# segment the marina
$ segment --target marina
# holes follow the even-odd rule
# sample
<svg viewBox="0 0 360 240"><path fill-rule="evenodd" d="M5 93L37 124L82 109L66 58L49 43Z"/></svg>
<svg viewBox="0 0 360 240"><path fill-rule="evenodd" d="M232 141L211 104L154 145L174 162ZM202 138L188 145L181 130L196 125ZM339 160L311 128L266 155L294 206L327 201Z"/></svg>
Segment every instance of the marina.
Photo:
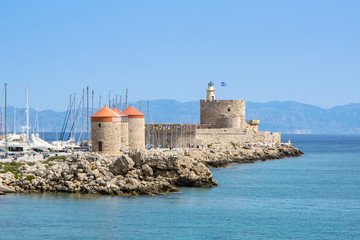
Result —
<svg viewBox="0 0 360 240"><path fill-rule="evenodd" d="M4 121L1 120L0 135L0 150L2 151L1 158L6 158L9 156L16 160L17 159L25 155L36 155L36 153L44 153L48 155L51 153L62 152L85 151L89 151L90 147L89 143L83 139L83 130L79 137L79 141L75 143L75 134L76 130L74 127L80 118L75 118L75 94L74 96L73 105L70 100L68 112L64 121L64 125L62 130L60 133L60 138L53 141L46 141L39 136L39 126L38 111L36 112L35 127L31 129L29 117L29 104L28 88L25 89L26 103L25 113L26 115L26 125L22 127L23 131L22 133L17 133L16 128L16 112L14 106L13 132L9 134L7 119L7 84L5 83L4 89L5 93L4 106ZM70 119L68 139L64 141L67 128L68 118L74 113L72 121ZM74 105L73 112L71 112L71 106ZM1 135L2 128L4 128L3 135ZM0 115L2 120L3 111ZM83 142L80 142L82 136Z"/></svg>

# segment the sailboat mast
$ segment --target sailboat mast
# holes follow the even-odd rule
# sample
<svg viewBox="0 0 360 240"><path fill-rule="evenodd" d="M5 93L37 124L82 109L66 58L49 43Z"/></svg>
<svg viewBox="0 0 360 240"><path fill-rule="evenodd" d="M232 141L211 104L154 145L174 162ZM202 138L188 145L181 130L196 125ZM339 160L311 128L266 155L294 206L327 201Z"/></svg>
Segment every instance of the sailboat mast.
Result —
<svg viewBox="0 0 360 240"><path fill-rule="evenodd" d="M5 83L5 154L6 158L8 154L7 143L7 83Z"/></svg>
<svg viewBox="0 0 360 240"><path fill-rule="evenodd" d="M16 134L16 109L14 105L14 115L13 130L14 134Z"/></svg>
<svg viewBox="0 0 360 240"><path fill-rule="evenodd" d="M101 95L99 98L99 109L98 110L102 109L101 108Z"/></svg>
<svg viewBox="0 0 360 240"><path fill-rule="evenodd" d="M82 136L82 143L84 140L84 107L85 93L85 89L83 89L82 102L82 128L81 132Z"/></svg>
<svg viewBox="0 0 360 240"><path fill-rule="evenodd" d="M94 102L94 90L92 90L92 112L91 110L92 114L93 116Z"/></svg>
<svg viewBox="0 0 360 240"><path fill-rule="evenodd" d="M150 115L149 102L148 100L147 102L147 121L148 125L147 123L148 128L147 126L148 132L148 147L150 144L150 127L149 123L150 123L149 119Z"/></svg>
<svg viewBox="0 0 360 240"><path fill-rule="evenodd" d="M36 124L35 129L36 127L36 133L40 134L39 133L39 128L38 125L39 127L39 123L38 120L39 122L38 115L38 109L37 107L36 116Z"/></svg>
<svg viewBox="0 0 360 240"><path fill-rule="evenodd" d="M89 88L87 85L87 140L90 140L89 133Z"/></svg>
<svg viewBox="0 0 360 240"><path fill-rule="evenodd" d="M121 112L122 110L122 95L120 95L120 100L119 107L121 108L119 108Z"/></svg>
<svg viewBox="0 0 360 240"><path fill-rule="evenodd" d="M128 108L128 89L126 89L126 106L125 104L126 107L124 108Z"/></svg>
<svg viewBox="0 0 360 240"><path fill-rule="evenodd" d="M26 137L28 145L29 143L29 139L30 141L29 134L29 128L30 130L29 123L29 113L28 98L28 88L25 89L26 95Z"/></svg>
<svg viewBox="0 0 360 240"><path fill-rule="evenodd" d="M73 136L72 136L74 140L75 143L75 132L76 116L76 93L74 93L74 106L73 119L73 123L72 127L73 131Z"/></svg>
<svg viewBox="0 0 360 240"><path fill-rule="evenodd" d="M70 127L69 131L70 129L69 133L70 131L70 137L68 138L71 138L72 130L71 132L72 120L72 94L70 94L70 101L69 116L69 122L70 120L69 129Z"/></svg>
<svg viewBox="0 0 360 240"><path fill-rule="evenodd" d="M111 108L111 90L109 90L109 106L107 107Z"/></svg>

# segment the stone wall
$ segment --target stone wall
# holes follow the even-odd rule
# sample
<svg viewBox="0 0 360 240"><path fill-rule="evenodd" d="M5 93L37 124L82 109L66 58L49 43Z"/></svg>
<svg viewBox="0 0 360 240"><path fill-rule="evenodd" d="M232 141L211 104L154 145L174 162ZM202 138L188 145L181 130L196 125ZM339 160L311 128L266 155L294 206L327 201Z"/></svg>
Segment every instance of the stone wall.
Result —
<svg viewBox="0 0 360 240"><path fill-rule="evenodd" d="M256 131L253 126L247 125L246 130L241 129L213 128L209 128L209 125L191 124L146 124L146 144L151 144L152 146L170 148L168 147L179 148L193 146L200 146L203 144L222 143L226 144L235 143L257 142L258 143L264 142L265 143L280 143L281 137L281 133L260 132Z"/></svg>
<svg viewBox="0 0 360 240"><path fill-rule="evenodd" d="M209 124L213 127L220 128L235 128L246 129L246 124L245 116L246 100L216 100L214 101L200 100L200 124Z"/></svg>
<svg viewBox="0 0 360 240"><path fill-rule="evenodd" d="M129 150L141 149L145 149L145 119L143 118L129 118L128 125L128 134Z"/></svg>
<svg viewBox="0 0 360 240"><path fill-rule="evenodd" d="M190 146L194 143L195 137L195 133L196 129L201 128L201 124L146 124L146 144L150 144L153 146L159 147L159 146L167 148L185 148Z"/></svg>
<svg viewBox="0 0 360 240"><path fill-rule="evenodd" d="M92 151L107 154L120 154L121 144L121 122L91 122L91 131L92 147ZM102 151L99 151L99 142L102 142Z"/></svg>
<svg viewBox="0 0 360 240"><path fill-rule="evenodd" d="M279 133L264 132L260 132L238 129L228 129L222 128L224 129L197 129L195 133L196 137L194 141L196 145L204 144L221 143L225 144L236 143L244 143L248 142L259 143L281 143L281 134Z"/></svg>
<svg viewBox="0 0 360 240"><path fill-rule="evenodd" d="M121 124L121 146L123 150L128 150L129 148L129 138L128 140L129 134L129 128L128 130L129 126L128 121L122 121Z"/></svg>

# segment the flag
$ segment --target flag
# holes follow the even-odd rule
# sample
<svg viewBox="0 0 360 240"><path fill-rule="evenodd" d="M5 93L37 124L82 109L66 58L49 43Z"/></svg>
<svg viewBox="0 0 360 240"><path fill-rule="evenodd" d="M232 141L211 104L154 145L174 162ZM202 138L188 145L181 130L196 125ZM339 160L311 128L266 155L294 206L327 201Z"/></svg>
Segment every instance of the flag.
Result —
<svg viewBox="0 0 360 240"><path fill-rule="evenodd" d="M228 85L224 82L221 82L221 86L224 87Z"/></svg>

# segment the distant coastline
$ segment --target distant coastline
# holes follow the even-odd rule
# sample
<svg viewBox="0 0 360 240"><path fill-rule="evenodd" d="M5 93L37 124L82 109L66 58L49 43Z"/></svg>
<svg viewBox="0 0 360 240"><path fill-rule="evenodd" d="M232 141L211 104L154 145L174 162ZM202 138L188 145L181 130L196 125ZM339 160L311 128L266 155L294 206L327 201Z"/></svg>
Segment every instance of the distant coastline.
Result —
<svg viewBox="0 0 360 240"><path fill-rule="evenodd" d="M326 109L304 103L285 101L287 102L275 102L261 103L247 102L247 113L248 119L261 119L260 130L264 130L289 134L360 134L360 103L355 103ZM200 110L198 105L198 101L186 102L179 102L175 100L149 100L150 108L151 122L178 123L199 123ZM39 111L39 128L40 134L43 132L56 132L56 128L60 132L65 115L65 112L58 112L50 110ZM25 112L24 108L16 108L16 128L17 132L22 132L22 127L25 122ZM13 106L8 106L8 121L9 131L13 132ZM35 122L36 110L30 107L30 125L34 126ZM130 103L134 106L139 107L140 101ZM146 101L143 101L143 107L146 107ZM167 109L172 109L171 113Z"/></svg>

